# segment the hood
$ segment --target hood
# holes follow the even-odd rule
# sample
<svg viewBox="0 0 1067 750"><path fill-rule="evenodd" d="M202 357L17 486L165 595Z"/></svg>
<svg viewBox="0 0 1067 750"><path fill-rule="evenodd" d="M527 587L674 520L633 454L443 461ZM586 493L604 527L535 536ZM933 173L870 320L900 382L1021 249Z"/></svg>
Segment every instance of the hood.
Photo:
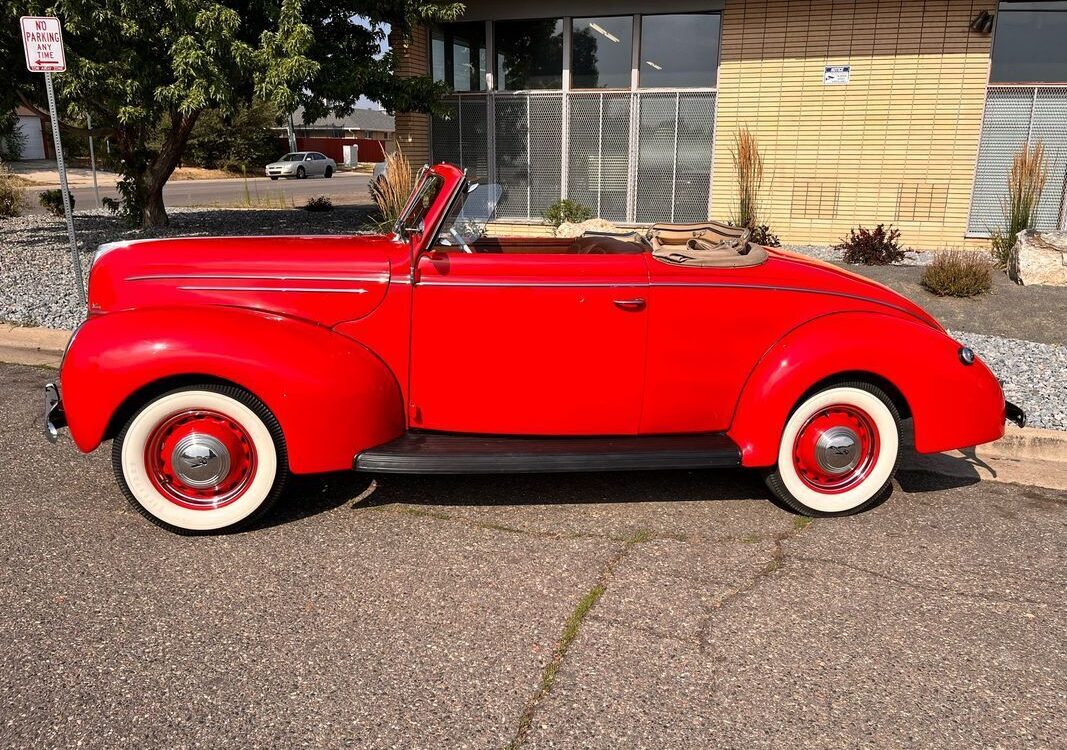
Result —
<svg viewBox="0 0 1067 750"><path fill-rule="evenodd" d="M328 326L365 316L383 300L390 278L390 258L407 249L387 236L286 236L278 237L227 237L154 239L106 244L99 248L89 277L89 314L158 306L215 305L250 308L311 320Z"/></svg>
<svg viewBox="0 0 1067 750"><path fill-rule="evenodd" d="M788 288L803 288L871 302L893 308L912 316L940 331L944 330L938 321L920 306L889 287L858 274L821 260L777 248L768 248L772 261L767 269L768 280Z"/></svg>

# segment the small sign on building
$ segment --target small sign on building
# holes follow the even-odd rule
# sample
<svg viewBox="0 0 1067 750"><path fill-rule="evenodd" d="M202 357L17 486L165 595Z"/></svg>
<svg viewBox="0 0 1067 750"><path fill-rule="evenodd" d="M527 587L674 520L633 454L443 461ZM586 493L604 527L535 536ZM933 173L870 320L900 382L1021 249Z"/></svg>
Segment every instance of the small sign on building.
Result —
<svg viewBox="0 0 1067 750"><path fill-rule="evenodd" d="M54 73L64 72L66 67L60 20L54 17L21 17L21 29L27 68L31 72Z"/></svg>
<svg viewBox="0 0 1067 750"><path fill-rule="evenodd" d="M841 66L824 66L824 76L823 81L824 85L844 85L849 83L850 77L850 65L845 65Z"/></svg>

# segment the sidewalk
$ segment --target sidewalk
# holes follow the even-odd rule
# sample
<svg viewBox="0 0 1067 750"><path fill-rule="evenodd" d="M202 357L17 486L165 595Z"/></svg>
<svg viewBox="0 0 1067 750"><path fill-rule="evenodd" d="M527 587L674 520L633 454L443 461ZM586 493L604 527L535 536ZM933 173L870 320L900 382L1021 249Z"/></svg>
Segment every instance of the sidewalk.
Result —
<svg viewBox="0 0 1067 750"><path fill-rule="evenodd" d="M21 161L7 162L6 165L12 173L35 184L31 189L59 188L60 184L57 163L53 160L34 160L32 161ZM93 187L92 169L67 165L67 180L70 188ZM100 188L113 188L118 184L119 174L97 168L97 181Z"/></svg>

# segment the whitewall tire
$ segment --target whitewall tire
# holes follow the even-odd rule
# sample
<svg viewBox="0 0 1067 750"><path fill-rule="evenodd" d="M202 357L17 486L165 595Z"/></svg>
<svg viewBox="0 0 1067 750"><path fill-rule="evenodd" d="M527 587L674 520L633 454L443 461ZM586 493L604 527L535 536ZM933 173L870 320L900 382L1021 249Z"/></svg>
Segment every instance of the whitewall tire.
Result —
<svg viewBox="0 0 1067 750"><path fill-rule="evenodd" d="M780 442L777 465L766 477L768 486L777 497L796 512L810 516L847 515L864 511L883 501L892 492L892 479L898 464L900 452L900 416L894 404L882 390L868 383L849 382L827 388L808 397L800 403L787 420Z"/></svg>
<svg viewBox="0 0 1067 750"><path fill-rule="evenodd" d="M177 533L190 534L214 533L235 530L267 511L281 492L288 477L288 461L281 429L271 412L253 395L233 386L206 384L179 389L160 395L144 405L130 417L113 443L112 462L119 483L132 505L154 523Z"/></svg>

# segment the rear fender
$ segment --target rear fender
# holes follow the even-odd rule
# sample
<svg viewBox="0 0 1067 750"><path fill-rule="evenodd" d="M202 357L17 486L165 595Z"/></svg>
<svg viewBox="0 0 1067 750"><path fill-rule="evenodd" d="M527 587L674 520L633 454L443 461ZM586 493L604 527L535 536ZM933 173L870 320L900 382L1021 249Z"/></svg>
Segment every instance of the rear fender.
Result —
<svg viewBox="0 0 1067 750"><path fill-rule="evenodd" d="M114 417L140 405L130 401L166 382L194 382L198 378L232 382L259 397L278 419L284 433L292 472L305 473L350 469L355 453L399 436L405 430L401 395L395 376L381 360L361 344L318 325L285 316L235 308L194 308L182 307L126 311L92 317L79 328L65 356L61 371L62 398L72 438L81 451L93 451L107 436Z"/></svg>
<svg viewBox="0 0 1067 750"><path fill-rule="evenodd" d="M811 389L840 375L889 383L903 398L914 420L915 446L919 452L928 453L980 444L1000 438L1004 430L1004 399L998 382L986 365L979 360L967 367L959 360L959 344L942 331L912 319L873 312L843 312L821 316L792 330L767 351L751 372L742 391L728 435L740 446L744 466L770 466L776 463L782 430L793 409Z"/></svg>

